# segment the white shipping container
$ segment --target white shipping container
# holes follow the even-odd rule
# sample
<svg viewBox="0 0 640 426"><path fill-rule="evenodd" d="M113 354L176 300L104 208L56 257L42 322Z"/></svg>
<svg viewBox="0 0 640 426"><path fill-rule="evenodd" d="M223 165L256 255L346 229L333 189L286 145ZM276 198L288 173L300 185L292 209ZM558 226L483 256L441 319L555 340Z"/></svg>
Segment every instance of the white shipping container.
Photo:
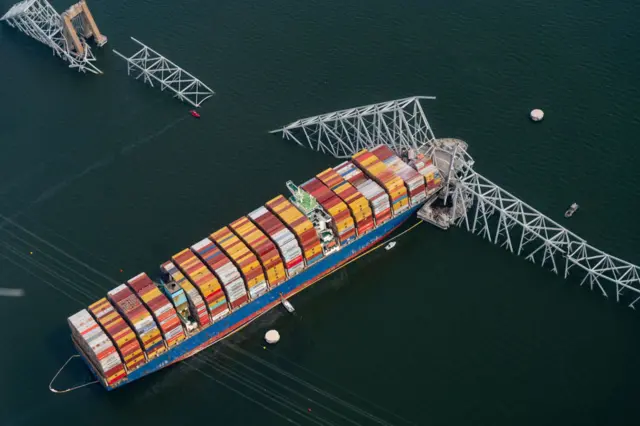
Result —
<svg viewBox="0 0 640 426"><path fill-rule="evenodd" d="M257 209L249 213L249 217L253 219L256 219L268 212L268 210L263 206L262 206Z"/></svg>
<svg viewBox="0 0 640 426"><path fill-rule="evenodd" d="M145 329L148 327L154 326L155 325L153 320L151 316L150 315L146 315L141 319L134 323L134 327L139 330L141 329Z"/></svg>
<svg viewBox="0 0 640 426"><path fill-rule="evenodd" d="M96 317L98 318L102 318L104 316L109 314L114 311L114 309L110 304L107 308L97 313Z"/></svg>
<svg viewBox="0 0 640 426"><path fill-rule="evenodd" d="M207 238L204 239L198 242L191 246L192 249L196 251L200 251L200 250L212 245L211 241Z"/></svg>
<svg viewBox="0 0 640 426"><path fill-rule="evenodd" d="M234 281L225 286L225 288L229 291L239 291L246 292L244 282L242 279L238 279Z"/></svg>
<svg viewBox="0 0 640 426"><path fill-rule="evenodd" d="M289 277L292 277L304 270L304 262L300 262L300 263L291 268L287 270Z"/></svg>
<svg viewBox="0 0 640 426"><path fill-rule="evenodd" d="M215 322L229 314L229 310L227 309L218 314L213 317L212 316L212 321Z"/></svg>
<svg viewBox="0 0 640 426"><path fill-rule="evenodd" d="M268 290L266 282L262 281L261 283L255 286L250 289L250 294L252 299L256 298L265 293Z"/></svg>
<svg viewBox="0 0 640 426"><path fill-rule="evenodd" d="M82 334L82 338L89 343L93 342L93 341L101 336L104 336L104 334L100 328L98 327L97 327L93 329Z"/></svg>
<svg viewBox="0 0 640 426"><path fill-rule="evenodd" d="M163 305L156 309L155 314L159 317L169 311L172 311L173 309L173 305L167 301L167 303Z"/></svg>
<svg viewBox="0 0 640 426"><path fill-rule="evenodd" d="M173 338L181 334L183 331L181 327L175 327L175 328L169 331L165 336L165 340L168 341Z"/></svg>
<svg viewBox="0 0 640 426"><path fill-rule="evenodd" d="M128 289L128 288L125 284L121 284L107 293L107 294L112 296L124 290Z"/></svg>
<svg viewBox="0 0 640 426"><path fill-rule="evenodd" d="M232 302L246 295L246 290L243 288L239 288L235 287L227 291L229 299Z"/></svg>
<svg viewBox="0 0 640 426"><path fill-rule="evenodd" d="M100 360L100 364L104 366L108 366L108 368L106 369L112 368L117 365L121 364L121 360L117 352L115 352Z"/></svg>

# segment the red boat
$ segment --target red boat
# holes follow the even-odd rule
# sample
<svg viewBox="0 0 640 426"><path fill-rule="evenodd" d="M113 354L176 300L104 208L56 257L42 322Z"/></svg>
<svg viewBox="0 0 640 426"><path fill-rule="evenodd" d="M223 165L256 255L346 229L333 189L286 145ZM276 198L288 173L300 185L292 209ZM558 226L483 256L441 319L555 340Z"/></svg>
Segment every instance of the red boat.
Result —
<svg viewBox="0 0 640 426"><path fill-rule="evenodd" d="M193 117L198 118L200 118L200 114L196 111L195 110L191 110L190 113Z"/></svg>

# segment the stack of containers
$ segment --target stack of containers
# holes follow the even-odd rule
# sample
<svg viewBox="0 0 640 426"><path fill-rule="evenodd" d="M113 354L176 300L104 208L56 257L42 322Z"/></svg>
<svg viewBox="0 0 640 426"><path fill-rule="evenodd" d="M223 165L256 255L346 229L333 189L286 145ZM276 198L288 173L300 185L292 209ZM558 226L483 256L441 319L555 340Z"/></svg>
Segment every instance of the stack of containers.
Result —
<svg viewBox="0 0 640 426"><path fill-rule="evenodd" d="M268 287L262 267L256 257L240 239L226 226L210 235L210 237L231 259L240 270L248 289L251 299L255 299L268 291Z"/></svg>
<svg viewBox="0 0 640 426"><path fill-rule="evenodd" d="M209 239L206 238L190 247L207 266L213 271L222 284L232 309L235 309L247 303L248 297L244 282L237 269L226 255Z"/></svg>
<svg viewBox="0 0 640 426"><path fill-rule="evenodd" d="M211 316L212 323L224 317L230 312L225 295L221 286L217 279L190 249L185 249L171 257L173 261L186 276L192 284L196 286L204 299Z"/></svg>
<svg viewBox="0 0 640 426"><path fill-rule="evenodd" d="M185 291L190 310L199 326L204 327L210 324L210 319L206 305L199 292L186 278L181 271L177 268L173 262L168 261L161 266L161 270L165 274Z"/></svg>
<svg viewBox="0 0 640 426"><path fill-rule="evenodd" d="M98 369L100 374L104 377L108 385L112 385L125 378L126 374L125 370L119 355L110 339L96 322L85 308L68 318L68 323L71 329L74 339L88 357L93 365Z"/></svg>
<svg viewBox="0 0 640 426"><path fill-rule="evenodd" d="M425 181L424 177L404 162L386 145L381 145L371 150L371 153L381 160L386 166L402 179L408 192L411 205L417 205L426 200Z"/></svg>
<svg viewBox="0 0 640 426"><path fill-rule="evenodd" d="M294 235L279 219L264 207L261 207L248 214L249 218L266 234L270 237L277 247L283 259L288 276L292 277L303 270L305 266L303 260L302 252Z"/></svg>
<svg viewBox="0 0 640 426"><path fill-rule="evenodd" d="M162 353L166 350L161 334L152 316L132 291L124 283L108 292L107 296L132 327L135 331L149 360L154 358Z"/></svg>
<svg viewBox="0 0 640 426"><path fill-rule="evenodd" d="M411 161L411 166L417 170L425 178L427 190L427 195L430 195L437 191L442 185L442 177L437 167L433 164L431 159L426 157L424 154L418 153L415 160Z"/></svg>
<svg viewBox="0 0 640 426"><path fill-rule="evenodd" d="M284 267L279 253L273 242L246 217L243 217L230 224L231 228L254 253L260 261L265 272L268 283L270 287L274 287L282 283L286 278Z"/></svg>
<svg viewBox="0 0 640 426"><path fill-rule="evenodd" d="M349 243L355 239L356 233L354 221L346 204L339 198L326 186L316 178L313 178L301 185L301 187L315 197L325 210L333 219L333 228L341 244L344 245Z"/></svg>
<svg viewBox="0 0 640 426"><path fill-rule="evenodd" d="M322 247L317 233L311 221L304 215L292 204L281 195L280 195L266 203L266 207L283 221L296 236L301 246L307 266L309 266L321 259L323 255Z"/></svg>
<svg viewBox="0 0 640 426"><path fill-rule="evenodd" d="M396 216L409 208L409 200L406 187L402 179L399 177L377 157L366 149L364 149L352 157L354 162L364 171L379 184L384 187L391 201L393 212Z"/></svg>
<svg viewBox="0 0 640 426"><path fill-rule="evenodd" d="M132 288L151 312L161 331L168 349L183 341L186 337L180 321L171 303L145 273L141 273L128 281L128 285Z"/></svg>
<svg viewBox="0 0 640 426"><path fill-rule="evenodd" d="M361 236L373 229L374 225L373 218L373 214L368 201L357 189L332 169L330 168L317 175L317 178L329 188L341 199L347 204L355 221L357 229L357 234Z"/></svg>
<svg viewBox="0 0 640 426"><path fill-rule="evenodd" d="M334 171L356 187L356 188L369 202L375 218L375 225L379 226L391 218L391 208L388 195L382 187L372 180L366 177L364 173L351 162L347 161L334 168Z"/></svg>
<svg viewBox="0 0 640 426"><path fill-rule="evenodd" d="M106 298L103 298L89 306L89 310L109 336L116 346L124 362L127 371L132 371L146 362L144 354L135 334L126 322Z"/></svg>

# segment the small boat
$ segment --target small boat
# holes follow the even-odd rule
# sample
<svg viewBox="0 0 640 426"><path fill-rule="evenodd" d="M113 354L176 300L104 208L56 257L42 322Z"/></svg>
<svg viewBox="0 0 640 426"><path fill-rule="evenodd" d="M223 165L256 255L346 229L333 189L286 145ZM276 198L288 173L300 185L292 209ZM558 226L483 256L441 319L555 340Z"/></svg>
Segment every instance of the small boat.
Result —
<svg viewBox="0 0 640 426"><path fill-rule="evenodd" d="M190 114L194 117L196 118L200 118L200 114L196 111L194 110L190 110Z"/></svg>
<svg viewBox="0 0 640 426"><path fill-rule="evenodd" d="M567 218L571 217L574 213L578 210L579 206L577 203L574 203L565 211L564 216Z"/></svg>
<svg viewBox="0 0 640 426"><path fill-rule="evenodd" d="M281 302L282 304L289 313L291 313L295 312L295 309L291 303L286 299L282 296L281 297Z"/></svg>
<svg viewBox="0 0 640 426"><path fill-rule="evenodd" d="M393 241L389 243L385 246L386 251L387 250L390 250L396 246L394 245L398 244L394 241Z"/></svg>

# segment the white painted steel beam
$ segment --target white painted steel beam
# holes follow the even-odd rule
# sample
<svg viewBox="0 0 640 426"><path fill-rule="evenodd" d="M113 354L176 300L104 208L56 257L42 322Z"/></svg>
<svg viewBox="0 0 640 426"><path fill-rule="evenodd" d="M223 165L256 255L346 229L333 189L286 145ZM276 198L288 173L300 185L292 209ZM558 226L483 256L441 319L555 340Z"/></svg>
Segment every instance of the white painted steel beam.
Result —
<svg viewBox="0 0 640 426"><path fill-rule="evenodd" d="M84 72L90 72L96 74L103 74L93 63L96 59L85 39L81 39L84 50L80 55L70 44L64 36L62 18L47 0L25 0L12 6L0 19L13 27L53 49L53 53L69 63L69 67Z"/></svg>
<svg viewBox="0 0 640 426"><path fill-rule="evenodd" d="M127 71L130 76L133 70L137 71L136 79L143 77L144 81L154 88L154 82L158 83L162 92L166 89L174 93L174 97L186 102L195 107L199 107L205 100L214 95L215 92L194 76L149 47L131 36L132 41L143 47L131 56L128 57L114 50L115 53L127 61Z"/></svg>
<svg viewBox="0 0 640 426"><path fill-rule="evenodd" d="M615 287L616 302L624 300L632 309L640 299L640 267L604 252L590 245L583 239L473 170L474 160L466 151L466 144L446 144L444 139L436 139L420 104L421 100L434 98L422 96L408 98L338 111L298 120L270 133L282 133L284 139L291 139L300 145L341 158L348 158L362 149L385 143L397 152L407 148L418 149L428 154L446 178L445 195L453 206L454 220L457 225L533 262L548 267L556 273L562 272L565 278L573 271L582 274L581 284L600 291L606 298Z"/></svg>
<svg viewBox="0 0 640 426"><path fill-rule="evenodd" d="M434 97L422 96L413 97L348 109L298 120L270 133L282 133L283 138L292 140L301 146L305 146L324 153L328 153L337 158L348 158L362 149L372 147L383 143L399 147L418 149L429 143L435 139L422 107L420 101L434 99Z"/></svg>

